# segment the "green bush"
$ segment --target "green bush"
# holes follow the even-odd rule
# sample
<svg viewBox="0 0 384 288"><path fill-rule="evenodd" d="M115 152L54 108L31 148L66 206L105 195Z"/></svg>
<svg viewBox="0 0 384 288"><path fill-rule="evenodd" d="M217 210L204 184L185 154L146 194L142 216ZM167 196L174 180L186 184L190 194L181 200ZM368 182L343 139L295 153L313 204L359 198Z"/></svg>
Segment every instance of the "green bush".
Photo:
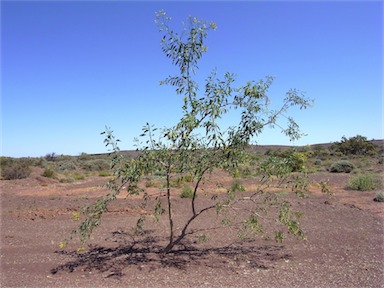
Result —
<svg viewBox="0 0 384 288"><path fill-rule="evenodd" d="M73 171L77 169L77 167L73 160L63 160L58 163L59 169L62 171Z"/></svg>
<svg viewBox="0 0 384 288"><path fill-rule="evenodd" d="M9 166L13 163L13 159L9 157L7 157L1 156L0 159L0 168L3 169L8 166Z"/></svg>
<svg viewBox="0 0 384 288"><path fill-rule="evenodd" d="M190 186L184 186L180 194L180 197L183 198L193 198L194 191L193 190Z"/></svg>
<svg viewBox="0 0 384 288"><path fill-rule="evenodd" d="M240 166L237 173L237 177L246 178L252 176L252 172L251 167L247 165L242 165L244 166Z"/></svg>
<svg viewBox="0 0 384 288"><path fill-rule="evenodd" d="M384 193L382 192L380 192L376 194L376 196L373 200L376 202L384 202Z"/></svg>
<svg viewBox="0 0 384 288"><path fill-rule="evenodd" d="M79 155L78 159L82 161L89 160L90 160L91 156L84 152L83 152Z"/></svg>
<svg viewBox="0 0 384 288"><path fill-rule="evenodd" d="M32 166L44 168L47 166L47 161L44 157L40 157L38 158L31 158L33 159L32 162Z"/></svg>
<svg viewBox="0 0 384 288"><path fill-rule="evenodd" d="M158 185L159 184L155 181L149 179L145 182L145 186L146 188L153 187L157 187Z"/></svg>
<svg viewBox="0 0 384 288"><path fill-rule="evenodd" d="M8 180L22 179L26 178L31 174L31 170L29 166L25 161L20 161L10 160L3 166L2 164L1 171L1 175L3 179Z"/></svg>
<svg viewBox="0 0 384 288"><path fill-rule="evenodd" d="M71 183L75 182L75 179L72 177L68 177L66 178L60 179L60 183Z"/></svg>
<svg viewBox="0 0 384 288"><path fill-rule="evenodd" d="M293 172L299 172L304 171L307 158L306 154L302 152L292 152L292 153L289 157L289 163Z"/></svg>
<svg viewBox="0 0 384 288"><path fill-rule="evenodd" d="M383 155L379 155L377 163L380 164L384 164L384 155L382 154Z"/></svg>
<svg viewBox="0 0 384 288"><path fill-rule="evenodd" d="M46 167L43 172L42 175L44 177L50 178L54 178L55 176L55 172L52 168L48 167Z"/></svg>
<svg viewBox="0 0 384 288"><path fill-rule="evenodd" d="M332 164L332 165L330 168L330 172L335 173L349 173L355 168L354 164L349 161L345 160L341 160Z"/></svg>
<svg viewBox="0 0 384 288"><path fill-rule="evenodd" d="M83 174L79 172L75 172L71 173L65 173L66 178L60 179L60 182L63 183L70 183L81 180L84 180L86 176Z"/></svg>
<svg viewBox="0 0 384 288"><path fill-rule="evenodd" d="M380 187L380 182L377 176L372 174L361 174L350 179L348 185L349 188L355 190L363 191L374 190Z"/></svg>
<svg viewBox="0 0 384 288"><path fill-rule="evenodd" d="M334 151L340 152L346 155L375 155L376 153L376 148L377 148L375 144L367 140L367 138L363 136L359 135L347 139L344 135L342 138L340 142L336 142L332 145L332 149L336 150Z"/></svg>
<svg viewBox="0 0 384 288"><path fill-rule="evenodd" d="M313 148L313 157L315 157L321 160L325 160L329 158L330 154L330 152L327 148L322 146L323 145L315 145Z"/></svg>
<svg viewBox="0 0 384 288"><path fill-rule="evenodd" d="M286 164L288 169L289 167L290 172L300 172L305 170L305 165L307 161L307 153L305 152L299 152L292 149L282 151L278 148L275 152L271 153L274 157L280 158L280 162Z"/></svg>
<svg viewBox="0 0 384 288"><path fill-rule="evenodd" d="M112 175L112 173L107 171L100 171L98 175L101 177L108 177Z"/></svg>
<svg viewBox="0 0 384 288"><path fill-rule="evenodd" d="M76 173L76 172L72 174L72 177L76 180L84 180L86 177L87 176L81 173Z"/></svg>
<svg viewBox="0 0 384 288"><path fill-rule="evenodd" d="M110 169L110 164L107 160L103 159L95 159L91 160L86 160L81 163L81 168L87 171L105 171Z"/></svg>
<svg viewBox="0 0 384 288"><path fill-rule="evenodd" d="M242 191L245 191L245 188L242 184L240 180L236 179L232 182L230 190L232 192Z"/></svg>

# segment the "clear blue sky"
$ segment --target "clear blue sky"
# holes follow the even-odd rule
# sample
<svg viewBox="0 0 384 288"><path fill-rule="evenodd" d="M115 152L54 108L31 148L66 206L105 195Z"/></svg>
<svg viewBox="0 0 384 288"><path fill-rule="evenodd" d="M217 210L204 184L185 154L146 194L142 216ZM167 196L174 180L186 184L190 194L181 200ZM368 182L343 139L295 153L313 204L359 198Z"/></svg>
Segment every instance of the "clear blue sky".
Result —
<svg viewBox="0 0 384 288"><path fill-rule="evenodd" d="M277 77L269 95L277 105L289 88L296 88L305 92L307 97L316 99L314 107L306 111L292 110L291 114L308 136L292 143L278 131L267 131L257 140L259 144L303 145L339 141L343 135L350 137L360 134L370 139L383 139L383 55L383 1L263 2L196 2L174 1L165 2L99 1L43 1L1 1L1 71L2 155L15 157L30 156L43 156L49 153L76 155L82 152L91 153L107 152L100 134L107 124L121 140L121 149L133 149L133 138L140 134L146 121L159 127L174 125L180 116L180 100L170 87L159 86L159 82L176 71L160 49L161 36L154 22L155 12L164 9L173 19L173 27L179 28L181 22L190 15L217 23L219 29L210 33L207 40L208 52L202 60L198 78L204 79L215 67L220 75L228 71L238 74L238 86L249 80L258 80L268 75Z"/></svg>

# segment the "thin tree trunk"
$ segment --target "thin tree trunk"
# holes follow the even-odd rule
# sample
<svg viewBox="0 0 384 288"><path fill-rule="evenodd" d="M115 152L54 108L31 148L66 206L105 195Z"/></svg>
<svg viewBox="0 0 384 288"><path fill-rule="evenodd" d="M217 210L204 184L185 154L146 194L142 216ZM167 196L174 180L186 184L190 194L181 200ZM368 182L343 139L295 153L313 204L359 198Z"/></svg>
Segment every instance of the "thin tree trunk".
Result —
<svg viewBox="0 0 384 288"><path fill-rule="evenodd" d="M169 253L173 248L174 246L179 244L184 237L185 237L187 233L186 232L189 226L193 221L196 218L201 214L211 209L215 208L215 205L213 205L203 209L197 213L191 216L191 218L187 221L182 230L179 236L174 240L172 235L172 242L170 241L168 245L164 248L163 252L165 253Z"/></svg>
<svg viewBox="0 0 384 288"><path fill-rule="evenodd" d="M172 212L172 205L170 197L170 173L168 170L167 175L167 180L166 178L167 184L167 197L168 213L169 227L170 231L169 238L169 242L167 246L164 250L165 253L169 252L172 248L173 248L174 244L173 240L174 236Z"/></svg>

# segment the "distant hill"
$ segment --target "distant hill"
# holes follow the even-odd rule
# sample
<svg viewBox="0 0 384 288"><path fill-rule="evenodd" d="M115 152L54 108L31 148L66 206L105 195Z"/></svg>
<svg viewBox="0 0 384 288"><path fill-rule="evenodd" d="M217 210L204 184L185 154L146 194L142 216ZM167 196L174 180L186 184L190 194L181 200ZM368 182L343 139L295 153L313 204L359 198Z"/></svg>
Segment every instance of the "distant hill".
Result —
<svg viewBox="0 0 384 288"><path fill-rule="evenodd" d="M262 154L270 150L282 150L282 151L294 148L298 149L306 147L310 147L311 148L316 147L320 147L325 149L329 149L334 143L320 143L318 144L306 145L302 146L288 145L250 145L248 148L249 151ZM380 151L384 151L384 139L380 139L382 140L372 140L368 141L371 142L377 146L378 146L379 150ZM140 152L135 150L123 150L120 152L124 155L128 155L134 157L135 157L140 154ZM95 155L103 155L108 153L101 153L99 154L92 154Z"/></svg>
<svg viewBox="0 0 384 288"><path fill-rule="evenodd" d="M332 142L330 143L322 143L309 145L299 146L291 145L293 146L285 145L251 145L250 150L250 151L257 152L263 154L267 151L270 150L286 150L294 148L298 149L306 147L309 147L313 149L315 147L320 147L326 149L330 149L331 147L334 143ZM376 145L379 149L379 151L383 151L384 149L384 139L380 139L382 140L369 140L369 142L371 142Z"/></svg>

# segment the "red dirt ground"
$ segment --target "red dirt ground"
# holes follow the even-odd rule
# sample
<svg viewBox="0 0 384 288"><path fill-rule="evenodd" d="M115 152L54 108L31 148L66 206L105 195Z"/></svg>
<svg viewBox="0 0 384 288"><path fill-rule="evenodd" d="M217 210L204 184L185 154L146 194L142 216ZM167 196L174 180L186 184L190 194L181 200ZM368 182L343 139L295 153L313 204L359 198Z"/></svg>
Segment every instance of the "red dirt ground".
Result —
<svg viewBox="0 0 384 288"><path fill-rule="evenodd" d="M168 255L155 252L166 243L167 227L165 218L156 223L149 222L142 237L129 236L138 216L133 207L138 200L119 199L105 216L101 225L92 236L89 249L83 254L75 253L78 242L73 243L64 251L57 246L78 224L71 219L73 212L106 192L102 185L106 178L90 177L83 181L72 184L65 184L33 174L27 179L1 182L1 287L384 287L384 242L383 238L384 204L372 201L378 191L361 192L344 189L350 175L323 172L312 176L317 181L329 180L331 190L336 193L332 199L316 190L307 199L300 199L288 194L296 208L305 213L301 221L306 234L306 241L289 239L281 244L261 239L240 241L233 231L223 228L215 222L215 212L197 220L191 228L194 233L186 237L184 244ZM174 215L182 220L188 207L188 200L175 196ZM208 238L207 242L199 243L199 237L203 232ZM202 196L198 198L201 206L210 198ZM249 181L246 186L253 184Z"/></svg>

